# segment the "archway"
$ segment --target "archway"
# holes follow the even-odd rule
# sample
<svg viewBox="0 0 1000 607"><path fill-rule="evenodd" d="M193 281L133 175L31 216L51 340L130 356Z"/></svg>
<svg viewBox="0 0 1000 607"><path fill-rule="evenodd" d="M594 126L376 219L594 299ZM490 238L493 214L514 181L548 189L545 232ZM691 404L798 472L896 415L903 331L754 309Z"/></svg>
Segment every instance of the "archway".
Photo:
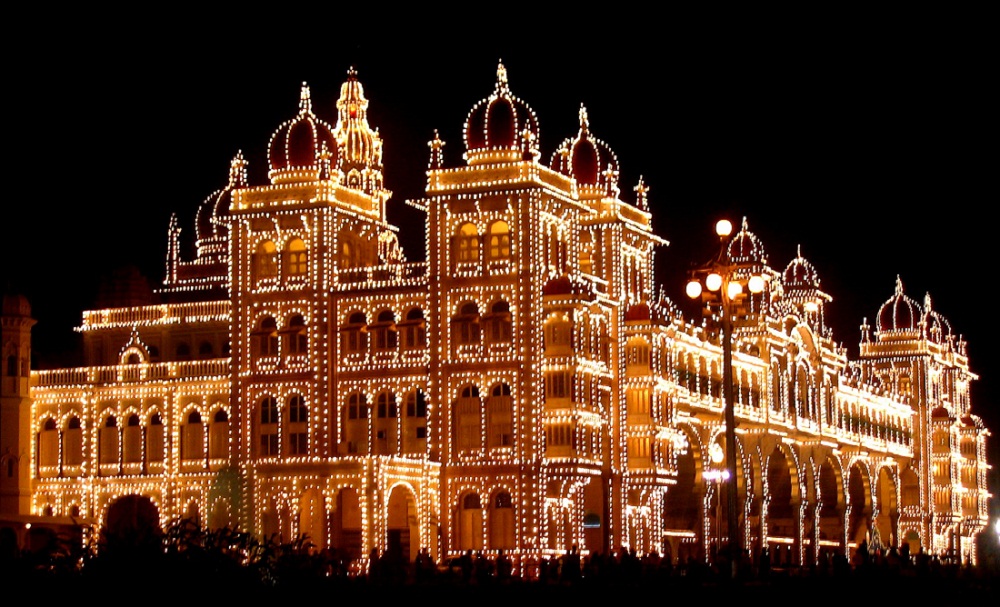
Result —
<svg viewBox="0 0 1000 607"><path fill-rule="evenodd" d="M415 560L420 548L419 522L415 496L410 488L402 485L397 485L392 489L387 508L386 535L386 554L400 556L410 563Z"/></svg>

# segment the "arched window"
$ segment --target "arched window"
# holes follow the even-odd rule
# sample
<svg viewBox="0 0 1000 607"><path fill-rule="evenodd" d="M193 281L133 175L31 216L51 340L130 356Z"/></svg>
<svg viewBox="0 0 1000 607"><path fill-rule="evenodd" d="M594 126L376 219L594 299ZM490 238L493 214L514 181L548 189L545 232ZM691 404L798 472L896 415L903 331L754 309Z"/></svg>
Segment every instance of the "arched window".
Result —
<svg viewBox="0 0 1000 607"><path fill-rule="evenodd" d="M274 242L270 240L265 240L258 244L257 250L254 257L254 267L256 278L259 280L275 278L278 274L278 269L277 248Z"/></svg>
<svg viewBox="0 0 1000 607"><path fill-rule="evenodd" d="M389 309L384 309L379 312L376 317L376 322L368 327L369 334L372 334L374 351L384 351L395 350L397 343L397 331L394 312Z"/></svg>
<svg viewBox="0 0 1000 607"><path fill-rule="evenodd" d="M309 452L309 446L308 439L309 435L308 428L309 414L308 409L301 395L296 394L290 397L287 404L288 408L288 442L290 455L307 455Z"/></svg>
<svg viewBox="0 0 1000 607"><path fill-rule="evenodd" d="M480 240L478 232L475 226L471 223L464 223L459 229L454 240L454 259L459 263L475 262L479 260Z"/></svg>
<svg viewBox="0 0 1000 607"><path fill-rule="evenodd" d="M191 350L190 345L186 342L180 342L176 344L175 351L175 360L182 361L186 361L191 359Z"/></svg>
<svg viewBox="0 0 1000 607"><path fill-rule="evenodd" d="M275 457L280 455L279 424L279 412L277 402L272 396L266 396L258 402L258 418L259 456L264 457Z"/></svg>
<svg viewBox="0 0 1000 607"><path fill-rule="evenodd" d="M513 445L513 400L511 396L511 387L505 383L499 383L492 387L486 408L488 413L487 422L487 431L488 447L492 449L504 447L509 447Z"/></svg>
<svg viewBox="0 0 1000 607"><path fill-rule="evenodd" d="M465 346L478 345L480 342L480 320L478 308L475 302L466 302L459 307L457 315L452 320L452 337L456 346Z"/></svg>
<svg viewBox="0 0 1000 607"><path fill-rule="evenodd" d="M384 391L378 394L376 398L376 418L375 423L376 453L386 455L392 455L396 453L397 435L397 405L395 396L392 392Z"/></svg>
<svg viewBox="0 0 1000 607"><path fill-rule="evenodd" d="M296 314L290 318L284 332L287 345L287 350L290 355L300 355L308 353L308 334L304 319L301 314Z"/></svg>
<svg viewBox="0 0 1000 607"><path fill-rule="evenodd" d="M191 460L199 460L204 458L204 429L201 414L197 411L191 411L187 417L186 423L183 428L181 445L182 459Z"/></svg>
<svg viewBox="0 0 1000 607"><path fill-rule="evenodd" d="M455 441L459 451L471 451L481 449L482 441L482 404L480 400L478 387L470 384L461 389L454 405Z"/></svg>
<svg viewBox="0 0 1000 607"><path fill-rule="evenodd" d="M63 438L63 465L69 467L77 467L81 465L83 461L83 439L82 424L79 417L73 415L67 423Z"/></svg>
<svg viewBox="0 0 1000 607"><path fill-rule="evenodd" d="M346 324L341 327L341 341L342 353L346 355L364 353L367 349L367 320L365 314L360 311L355 311L349 314Z"/></svg>
<svg viewBox="0 0 1000 607"><path fill-rule="evenodd" d="M287 275L290 277L303 276L307 274L308 270L308 252L304 241L300 238L294 238L287 244L286 253Z"/></svg>
<svg viewBox="0 0 1000 607"><path fill-rule="evenodd" d="M489 255L490 259L505 259L510 257L511 253L511 246L509 226L505 221L499 220L492 223L489 227Z"/></svg>
<svg viewBox="0 0 1000 607"><path fill-rule="evenodd" d="M397 324L397 328L401 335L402 340L401 345L402 349L407 350L425 348L427 344L426 337L426 325L422 309L418 308L412 308L407 312L405 320Z"/></svg>
<svg viewBox="0 0 1000 607"><path fill-rule="evenodd" d="M491 501L491 510L489 514L489 527L490 549L494 550L515 548L515 525L513 505L513 501L508 491L500 491L494 495Z"/></svg>
<svg viewBox="0 0 1000 607"><path fill-rule="evenodd" d="M404 431L403 446L403 453L421 453L426 449L427 427L427 410L426 397L422 390L417 389L409 392L406 396L404 406L403 433Z"/></svg>
<svg viewBox="0 0 1000 607"><path fill-rule="evenodd" d="M252 334L253 342L256 352L257 357L270 357L278 355L279 342L277 328L277 324L274 318L270 316L266 316L261 320Z"/></svg>
<svg viewBox="0 0 1000 607"><path fill-rule="evenodd" d="M343 440L346 453L352 454L359 453L366 453L368 448L368 425L369 409L366 395L360 392L353 392L348 396L344 413L344 436Z"/></svg>
<svg viewBox="0 0 1000 607"><path fill-rule="evenodd" d="M54 476L58 475L59 455L59 434L56 422L53 418L48 418L44 423L38 437L39 447L38 461L42 476Z"/></svg>
<svg viewBox="0 0 1000 607"><path fill-rule="evenodd" d="M129 464L136 464L142 462L142 431L139 416L134 413L128 416L123 434L123 462Z"/></svg>
<svg viewBox="0 0 1000 607"><path fill-rule="evenodd" d="M117 464L119 460L119 434L117 424L117 419L112 415L106 418L103 426L99 432L99 464Z"/></svg>
<svg viewBox="0 0 1000 607"><path fill-rule="evenodd" d="M209 431L209 459L223 459L228 458L229 432L228 414L224 409L218 409L213 416Z"/></svg>
<svg viewBox="0 0 1000 607"><path fill-rule="evenodd" d="M211 342L207 341L202 341L199 346L199 358L203 359L214 358L214 348Z"/></svg>
<svg viewBox="0 0 1000 607"><path fill-rule="evenodd" d="M155 413L150 416L147 432L147 440L146 455L148 465L161 466L165 458L166 432L159 413Z"/></svg>
<svg viewBox="0 0 1000 607"><path fill-rule="evenodd" d="M505 301L501 300L494 303L491 307L489 315L484 319L487 331L487 341L490 343L510 343L512 340L512 318L509 309L509 304Z"/></svg>

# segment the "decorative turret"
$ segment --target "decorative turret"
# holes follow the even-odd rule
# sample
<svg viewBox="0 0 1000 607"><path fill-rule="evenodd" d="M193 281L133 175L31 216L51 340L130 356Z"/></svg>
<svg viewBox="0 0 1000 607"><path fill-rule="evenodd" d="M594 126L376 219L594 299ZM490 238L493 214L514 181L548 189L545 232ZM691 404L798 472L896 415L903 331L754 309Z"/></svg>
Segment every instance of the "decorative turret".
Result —
<svg viewBox="0 0 1000 607"><path fill-rule="evenodd" d="M348 79L342 84L340 96L336 104L338 112L338 119L334 134L339 145L340 170L345 176L344 185L349 188L360 190L384 202L390 197L391 193L383 188L382 153L383 143L377 129L373 130L368 123L367 110L369 103L364 94L363 86L357 78L357 73L353 67L348 70Z"/></svg>

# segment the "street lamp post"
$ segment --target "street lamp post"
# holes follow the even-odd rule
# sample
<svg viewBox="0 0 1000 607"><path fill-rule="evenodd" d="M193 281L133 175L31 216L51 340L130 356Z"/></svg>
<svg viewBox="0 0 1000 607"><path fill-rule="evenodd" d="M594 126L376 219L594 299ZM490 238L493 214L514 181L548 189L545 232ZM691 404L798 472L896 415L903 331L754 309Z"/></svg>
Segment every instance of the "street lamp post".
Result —
<svg viewBox="0 0 1000 607"><path fill-rule="evenodd" d="M735 428L735 408L732 354L733 314L740 309L748 293L761 293L764 288L764 279L761 275L741 276L735 271L741 269L733 264L729 254L728 247L733 226L730 221L723 219L716 223L716 232L720 240L720 249L717 257L705 265L695 270L686 287L686 294L693 299L700 299L709 309L716 308L719 313L722 331L723 363L723 398L725 433L726 496L728 543L728 554L731 564L732 576L736 575L738 563L742 550L742 531L740 527L737 494L737 458Z"/></svg>

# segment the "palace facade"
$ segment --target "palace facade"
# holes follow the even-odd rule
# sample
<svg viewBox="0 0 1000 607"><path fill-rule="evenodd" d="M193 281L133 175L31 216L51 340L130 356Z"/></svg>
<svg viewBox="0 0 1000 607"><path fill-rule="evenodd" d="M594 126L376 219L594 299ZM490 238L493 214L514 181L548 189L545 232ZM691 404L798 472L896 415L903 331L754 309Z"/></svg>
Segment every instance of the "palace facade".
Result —
<svg viewBox="0 0 1000 607"><path fill-rule="evenodd" d="M493 90L466 115L461 162L446 163L441 139L431 140L424 199L408 202L426 215L424 262L407 262L396 227L387 222L381 135L368 123L365 91L352 68L329 121L302 84L297 111L275 129L267 147L267 183L250 183L244 155L233 158L227 184L198 207L189 254L176 215L169 227L166 273L153 302L84 311L80 327L85 367L30 370L31 303L14 293L3 297L1 506L4 520L68 521L100 528L116 505L139 501L154 509L162 525L190 516L209 528L228 526L289 539L304 534L320 548L333 547L363 562L373 550L414 556L424 546L441 562L472 549L494 557L502 550L521 568L569 550L658 552L674 559L711 558L712 548L734 537L751 555L766 547L790 564L810 564L831 553L849 555L862 541L977 559L973 540L988 524L986 426L972 411L967 346L927 297L917 302L898 279L871 325L864 323L857 360L835 342L823 314L829 301L813 266L801 255L774 269L746 220L723 243L722 256L740 275L763 277L763 291L743 298L728 341L713 307L692 321L654 286L654 252L667 242L653 231L647 190L641 179L630 202L620 195L617 156L592 130L583 107L578 126L547 160L540 155L537 115L511 90L502 64ZM730 530L723 495L735 485L738 529ZM734 446L726 441L726 395L732 400ZM730 447L736 463L723 465ZM23 539L25 527L8 523Z"/></svg>

